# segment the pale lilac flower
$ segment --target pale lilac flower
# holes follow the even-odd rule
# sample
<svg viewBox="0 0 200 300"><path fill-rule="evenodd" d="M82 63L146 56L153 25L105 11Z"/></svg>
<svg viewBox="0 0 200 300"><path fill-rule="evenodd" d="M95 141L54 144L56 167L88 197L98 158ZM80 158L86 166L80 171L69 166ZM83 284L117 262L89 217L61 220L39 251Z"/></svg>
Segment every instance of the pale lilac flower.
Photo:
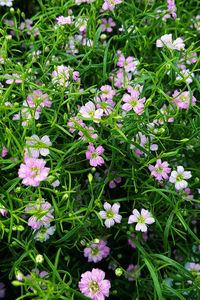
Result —
<svg viewBox="0 0 200 300"><path fill-rule="evenodd" d="M18 113L14 115L12 119L15 120L22 120L22 126L26 126L31 122L33 118L36 120L38 120L40 117L41 111L40 107L36 108L37 109L31 108L27 108L27 103L25 100L23 103L23 106L25 106L25 108L21 108L23 109Z"/></svg>
<svg viewBox="0 0 200 300"><path fill-rule="evenodd" d="M20 271L18 270L16 273L16 279L19 281L23 281L24 279L24 274Z"/></svg>
<svg viewBox="0 0 200 300"><path fill-rule="evenodd" d="M104 2L102 8L104 11L111 10L109 11L113 11L115 7L117 4L121 4L122 2L122 0L104 0Z"/></svg>
<svg viewBox="0 0 200 300"><path fill-rule="evenodd" d="M191 95L189 91L180 92L177 90L175 90L172 96L173 98L173 100L176 104L178 108L183 109L188 109L190 105L191 103L191 105L195 105L197 100L196 99L195 97Z"/></svg>
<svg viewBox="0 0 200 300"><path fill-rule="evenodd" d="M75 0L75 4L78 5L83 4L81 3L85 3L89 4L95 1L96 0Z"/></svg>
<svg viewBox="0 0 200 300"><path fill-rule="evenodd" d="M26 19L25 22L21 22L19 28L22 32L24 29L28 29L29 31L33 29L32 28L33 21L29 19Z"/></svg>
<svg viewBox="0 0 200 300"><path fill-rule="evenodd" d="M68 40L65 46L66 53L68 53L74 55L78 54L79 52L78 48L76 46L75 42L75 38L73 36L69 36L68 39Z"/></svg>
<svg viewBox="0 0 200 300"><path fill-rule="evenodd" d="M124 55L120 53L119 57L118 58L117 66L121 67L122 69L123 67L126 72L132 72L134 73L137 69L137 65L139 64L138 60L134 59L134 58L130 56L129 55L126 59Z"/></svg>
<svg viewBox="0 0 200 300"><path fill-rule="evenodd" d="M189 52L191 53L187 53L186 58L186 63L189 65L197 62L198 58L197 56L197 52Z"/></svg>
<svg viewBox="0 0 200 300"><path fill-rule="evenodd" d="M60 181L58 179L54 181L51 183L51 187L52 186L55 188L59 186L60 185Z"/></svg>
<svg viewBox="0 0 200 300"><path fill-rule="evenodd" d="M98 134L94 132L96 131L94 129L92 126L86 127L88 126L84 126L84 130L86 130L87 134L84 132L86 131L81 131L81 129L78 133L78 136L79 134L81 140L85 140L84 141L88 139L88 134L92 139L96 139L98 138Z"/></svg>
<svg viewBox="0 0 200 300"><path fill-rule="evenodd" d="M163 179L167 180L168 179L168 175L171 171L171 168L169 168L169 165L167 161L162 162L161 159L159 159L156 161L156 165L154 166L150 164L148 167L151 172L151 175L155 177L157 181L161 181Z"/></svg>
<svg viewBox="0 0 200 300"><path fill-rule="evenodd" d="M84 16L80 17L76 18L75 25L75 26L79 31L81 35L85 34L87 29L88 18L87 18Z"/></svg>
<svg viewBox="0 0 200 300"><path fill-rule="evenodd" d="M200 15L197 15L193 21L194 21L194 24L193 24L197 31L200 32Z"/></svg>
<svg viewBox="0 0 200 300"><path fill-rule="evenodd" d="M56 18L57 22L57 23L59 26L62 25L72 24L73 22L73 16L69 16L65 17L64 16L60 16Z"/></svg>
<svg viewBox="0 0 200 300"><path fill-rule="evenodd" d="M5 288L5 284L2 282L0 282L0 298L4 298L5 296L6 289Z"/></svg>
<svg viewBox="0 0 200 300"><path fill-rule="evenodd" d="M121 183L122 179L119 175L118 177L115 177L114 179L109 182L109 188L112 189L116 188L117 186L117 185Z"/></svg>
<svg viewBox="0 0 200 300"><path fill-rule="evenodd" d="M128 224L137 223L135 229L137 231L147 232L147 225L153 224L155 221L151 214L148 210L142 208L141 210L141 214L137 209L135 209L132 211L132 215L130 215L128 220Z"/></svg>
<svg viewBox="0 0 200 300"><path fill-rule="evenodd" d="M110 16L108 19L104 18L102 18L102 24L101 22L102 32L109 32L109 33L113 31L113 27L117 26L116 25L116 24Z"/></svg>
<svg viewBox="0 0 200 300"><path fill-rule="evenodd" d="M37 241L43 242L49 239L51 235L52 236L55 233L56 229L56 227L54 226L48 227L44 227L44 226L42 227L38 230L34 236L34 239Z"/></svg>
<svg viewBox="0 0 200 300"><path fill-rule="evenodd" d="M194 197L191 193L191 189L189 188L187 188L183 190L182 193L182 199L185 200L193 200Z"/></svg>
<svg viewBox="0 0 200 300"><path fill-rule="evenodd" d="M104 211L100 211L99 214L102 219L105 219L105 221L104 223L107 228L109 228L115 224L115 222L117 223L121 223L122 216L118 214L120 213L119 212L120 204L116 203L111 206L108 202L105 202L103 207L104 207L105 210Z"/></svg>
<svg viewBox="0 0 200 300"><path fill-rule="evenodd" d="M21 81L19 74L13 73L14 74L9 75L11 74L7 74L6 73L5 78L7 78L6 82L7 84L18 83L16 84L22 83L22 79Z"/></svg>
<svg viewBox="0 0 200 300"><path fill-rule="evenodd" d="M133 90L132 89L131 94L124 94L122 100L126 103L122 105L122 109L126 111L127 112L131 110L134 110L135 113L139 115L141 115L144 111L144 104L146 100L146 98L139 98L140 96L140 92L137 90Z"/></svg>
<svg viewBox="0 0 200 300"><path fill-rule="evenodd" d="M177 38L177 39L173 41L172 38L172 34L166 34L162 36L161 37L161 38L156 41L156 46L160 48L164 47L165 46L169 49L176 50L181 51L179 50L184 50L185 46L184 42L182 38Z"/></svg>
<svg viewBox="0 0 200 300"><path fill-rule="evenodd" d="M132 78L132 72L126 72L122 69L121 68L115 72L112 75L111 73L110 79L114 81L114 86L118 88L125 88L129 85Z"/></svg>
<svg viewBox="0 0 200 300"><path fill-rule="evenodd" d="M99 269L95 268L93 268L91 272L89 271L86 272L81 275L81 279L78 284L78 286L82 294L87 297L93 300L104 300L106 299L104 298L109 296L109 290L111 286L110 282L111 281L103 279L105 278L105 272Z"/></svg>
<svg viewBox="0 0 200 300"><path fill-rule="evenodd" d="M36 203L31 203L26 206L25 211L27 213L32 215L28 220L28 226L32 227L32 229L40 229L43 225L44 227L48 227L50 226L50 222L53 221L54 217L53 216L54 209L52 208L51 204L43 199L38 199Z"/></svg>
<svg viewBox="0 0 200 300"><path fill-rule="evenodd" d="M47 93L43 94L40 90L33 90L33 92L32 93L28 95L26 100L27 104L26 106L29 106L30 108L45 107L51 107L52 103L49 99L49 97Z"/></svg>
<svg viewBox="0 0 200 300"><path fill-rule="evenodd" d="M138 143L138 144L149 152L150 150L153 151L157 151L158 149L158 145L156 144L152 144L153 138L153 136L151 135L147 138L142 132L138 132L135 137L135 138L132 139L132 142ZM144 154L145 155L147 154L144 152L136 146L133 144L131 144L130 147L130 149L134 151L136 155L140 156Z"/></svg>
<svg viewBox="0 0 200 300"><path fill-rule="evenodd" d="M183 81L188 83L188 84L192 83L194 77L194 73L191 73L190 70L186 69L183 69L179 71L181 73L177 75L176 78L177 81Z"/></svg>
<svg viewBox="0 0 200 300"><path fill-rule="evenodd" d="M86 127L85 122L84 124L83 120L79 119L77 116L73 116L73 118L70 118L70 119L67 124L67 125L69 128L70 133L74 133L76 130L77 128L78 130L77 124L79 127L79 125L84 128Z"/></svg>
<svg viewBox="0 0 200 300"><path fill-rule="evenodd" d="M43 278L44 280L47 279L49 277L49 273L45 271L41 271L41 273L39 269L35 268L36 269L32 269L30 274L27 275L22 278L27 281L27 283L32 284L34 285L29 287L29 289L32 291L36 291L33 286L34 286L36 279L36 277L41 280L38 280L36 281L38 282L40 286L43 290L47 288L46 285L47 284L43 281L42 280Z"/></svg>
<svg viewBox="0 0 200 300"><path fill-rule="evenodd" d="M168 10L174 19L176 19L177 15L176 14L177 8L176 7L175 0L167 0L168 6Z"/></svg>
<svg viewBox="0 0 200 300"><path fill-rule="evenodd" d="M98 109L96 108L94 103L90 101L85 104L85 105L80 108L80 111L79 111L82 117L88 119L92 120L97 123L99 122L103 114L103 109L99 108Z"/></svg>
<svg viewBox="0 0 200 300"><path fill-rule="evenodd" d="M140 271L140 267L137 265L130 264L126 270L125 277L126 278L127 278L129 282L134 281L138 279L138 276L139 278L141 273Z"/></svg>
<svg viewBox="0 0 200 300"><path fill-rule="evenodd" d="M4 145L2 149L1 156L2 158L6 157L6 156L8 152L8 150Z"/></svg>
<svg viewBox="0 0 200 300"><path fill-rule="evenodd" d="M100 156L103 154L104 150L105 149L101 146L99 146L96 148L93 146L95 145L89 144L88 149L86 152L86 158L88 159L91 166L95 167L99 165L100 165L100 166L104 164L104 159Z"/></svg>
<svg viewBox="0 0 200 300"><path fill-rule="evenodd" d="M29 156L27 157L37 158L40 156L38 155L46 156L50 153L49 148L52 144L48 136L46 135L41 138L41 139L36 135L32 135L26 142L26 143L28 146L29 147L25 148L25 155Z"/></svg>
<svg viewBox="0 0 200 300"><path fill-rule="evenodd" d="M100 96L102 100L112 100L116 93L115 90L114 91L110 85L103 85L105 86L101 86L100 90L101 92Z"/></svg>
<svg viewBox="0 0 200 300"><path fill-rule="evenodd" d="M85 248L84 251L84 257L86 257L88 258L88 262L92 262L96 263L100 261L108 256L110 252L110 248L107 246L107 242L103 240L101 240L96 243L97 242L92 242L89 247Z"/></svg>
<svg viewBox="0 0 200 300"><path fill-rule="evenodd" d="M113 111L113 107L115 106L115 102L112 100L111 99L103 100L101 96L99 97L95 97L96 106L98 109L102 109L103 111L103 115L107 116L111 114Z"/></svg>
<svg viewBox="0 0 200 300"><path fill-rule="evenodd" d="M128 244L134 249L136 249L136 243L135 245L134 240L138 240L138 236L134 233L133 232L128 240ZM141 236L142 238L141 244L142 243L143 245L145 241L146 242L148 238L148 236L147 232L143 232Z"/></svg>
<svg viewBox="0 0 200 300"><path fill-rule="evenodd" d="M73 81L80 81L79 74L79 72L75 71L69 66L67 67L63 65L58 65L52 73L52 80L53 84L55 84L64 87L69 87L70 82Z"/></svg>
<svg viewBox="0 0 200 300"><path fill-rule="evenodd" d="M1 204L0 205L0 214L5 217L6 216L8 215L8 211L4 208L6 207Z"/></svg>
<svg viewBox="0 0 200 300"><path fill-rule="evenodd" d="M192 176L190 171L185 171L183 167L184 166L178 166L177 169L177 171L172 171L169 180L170 182L175 184L175 188L178 190L181 190L187 188L188 184L188 182L184 179L190 179Z"/></svg>
<svg viewBox="0 0 200 300"><path fill-rule="evenodd" d="M39 186L41 181L43 181L47 179L50 168L45 167L46 162L42 159L30 158L26 158L24 162L20 166L18 173L19 178L23 179L22 183L27 186L35 186L33 187Z"/></svg>
<svg viewBox="0 0 200 300"><path fill-rule="evenodd" d="M194 277L199 277L200 275L200 265L199 263L189 262L185 264L185 268L189 271L191 272ZM186 281L190 284L192 284L192 281L190 280Z"/></svg>

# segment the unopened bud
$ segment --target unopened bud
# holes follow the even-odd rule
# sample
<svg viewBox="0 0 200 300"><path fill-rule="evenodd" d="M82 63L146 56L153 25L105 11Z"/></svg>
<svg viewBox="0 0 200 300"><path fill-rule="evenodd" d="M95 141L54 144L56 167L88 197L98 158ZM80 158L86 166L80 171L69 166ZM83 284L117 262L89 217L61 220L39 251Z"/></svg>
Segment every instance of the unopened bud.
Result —
<svg viewBox="0 0 200 300"><path fill-rule="evenodd" d="M44 257L40 254L38 254L35 259L36 261L36 263L41 263L42 264L44 260Z"/></svg>
<svg viewBox="0 0 200 300"><path fill-rule="evenodd" d="M116 276L120 276L124 273L123 272L122 268L119 267L115 269L115 272Z"/></svg>

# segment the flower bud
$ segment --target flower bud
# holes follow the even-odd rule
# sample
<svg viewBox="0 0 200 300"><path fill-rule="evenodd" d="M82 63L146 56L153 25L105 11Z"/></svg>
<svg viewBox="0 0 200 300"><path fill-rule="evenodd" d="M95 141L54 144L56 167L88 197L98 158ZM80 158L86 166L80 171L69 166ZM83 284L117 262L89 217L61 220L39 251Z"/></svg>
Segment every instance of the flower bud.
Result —
<svg viewBox="0 0 200 300"><path fill-rule="evenodd" d="M115 269L115 274L116 276L120 276L124 273L123 272L122 268L118 267L119 268Z"/></svg>
<svg viewBox="0 0 200 300"><path fill-rule="evenodd" d="M91 184L91 183L93 179L93 175L91 174L92 173L88 174L88 180L90 184Z"/></svg>
<svg viewBox="0 0 200 300"><path fill-rule="evenodd" d="M44 260L44 257L40 254L38 254L35 259L36 263L41 263L42 264Z"/></svg>

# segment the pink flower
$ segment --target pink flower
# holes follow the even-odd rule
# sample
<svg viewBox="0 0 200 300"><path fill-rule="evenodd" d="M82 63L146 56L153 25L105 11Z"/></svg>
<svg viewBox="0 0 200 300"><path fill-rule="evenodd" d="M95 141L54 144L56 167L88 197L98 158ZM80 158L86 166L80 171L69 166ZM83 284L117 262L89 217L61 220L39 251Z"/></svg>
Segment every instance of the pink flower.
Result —
<svg viewBox="0 0 200 300"><path fill-rule="evenodd" d="M176 14L177 8L176 7L175 0L167 0L168 4L168 9L174 19L176 19L177 15Z"/></svg>
<svg viewBox="0 0 200 300"><path fill-rule="evenodd" d="M2 159L3 158L7 155L8 151L8 149L4 146L3 146L1 154Z"/></svg>
<svg viewBox="0 0 200 300"><path fill-rule="evenodd" d="M102 32L109 32L109 33L113 31L112 27L115 27L116 25L116 24L110 16L108 19L104 18L102 18L102 24L101 22Z"/></svg>
<svg viewBox="0 0 200 300"><path fill-rule="evenodd" d="M167 0L168 6L168 10L170 14L171 14L174 19L176 19L177 15L176 14L177 8L176 7L175 0ZM170 18L170 15L169 16Z"/></svg>
<svg viewBox="0 0 200 300"><path fill-rule="evenodd" d="M39 186L40 182L45 180L47 179L50 168L45 167L46 162L42 159L30 158L26 158L24 162L20 166L18 173L19 178L23 179L22 183L27 186L35 186L33 187Z"/></svg>
<svg viewBox="0 0 200 300"><path fill-rule="evenodd" d="M109 296L109 290L111 286L110 282L111 281L103 279L105 278L105 272L99 269L95 268L93 268L91 272L89 271L86 272L81 275L81 279L78 284L78 286L82 294L87 297L93 300L104 300L106 299L104 298Z"/></svg>
<svg viewBox="0 0 200 300"><path fill-rule="evenodd" d="M56 18L57 22L58 25L62 25L71 24L73 23L73 19L72 16L66 16L68 17L60 16Z"/></svg>
<svg viewBox="0 0 200 300"><path fill-rule="evenodd" d="M145 224L152 224L156 221L155 220L151 215L149 211L142 208L141 210L141 214L137 209L135 209L132 211L132 215L130 215L128 220L128 224L137 223L136 228L135 227L136 231L148 232L147 231L147 225Z"/></svg>
<svg viewBox="0 0 200 300"><path fill-rule="evenodd" d="M112 100L116 93L112 88L110 85L103 85L105 86L101 86L100 90L101 92L100 96L102 100Z"/></svg>
<svg viewBox="0 0 200 300"><path fill-rule="evenodd" d="M182 93L177 90L175 90L172 96L173 98L173 100L176 104L178 108L183 109L188 109L190 105L191 103L191 105L195 105L197 100L196 99L195 97L191 95L189 91L186 91L182 92Z"/></svg>
<svg viewBox="0 0 200 300"><path fill-rule="evenodd" d="M143 113L144 109L144 105L146 98L139 98L140 94L141 93L137 90L133 90L132 92L131 90L131 94L124 94L122 100L126 103L122 105L122 109L126 111L127 112L133 109L136 114L141 115Z"/></svg>
<svg viewBox="0 0 200 300"><path fill-rule="evenodd" d="M115 7L117 4L121 4L122 2L122 0L104 0L104 2L102 8L104 11L108 10L113 11Z"/></svg>
<svg viewBox="0 0 200 300"><path fill-rule="evenodd" d="M171 171L171 167L170 169L169 166L168 162L164 161L163 163L161 160L162 159L158 159L155 166L151 165L148 166L150 167L148 167L151 172L151 175L155 177L157 181L161 181L163 179L168 179L168 173L172 172Z"/></svg>
<svg viewBox="0 0 200 300"><path fill-rule="evenodd" d="M97 110L94 103L90 101L85 104L85 105L80 108L80 111L79 111L83 118L90 119L91 119L95 122L98 123L101 118L103 114L103 110L99 108Z"/></svg>
<svg viewBox="0 0 200 300"><path fill-rule="evenodd" d="M125 71L128 72L135 72L137 69L138 61L133 58L134 57L128 56L130 57L125 58L123 54L120 54L118 59L117 66L124 68Z"/></svg>
<svg viewBox="0 0 200 300"><path fill-rule="evenodd" d="M102 219L105 219L105 221L104 223L107 228L109 228L115 224L115 222L117 223L121 223L122 216L118 214L120 213L119 212L120 204L116 203L111 206L107 201L106 203L105 201L104 206L105 211L100 211L99 214Z"/></svg>
<svg viewBox="0 0 200 300"><path fill-rule="evenodd" d="M90 144L89 143L88 150L86 152L86 157L89 161L90 165L95 167L99 165L102 166L100 165L104 164L104 160L101 156L101 155L104 151L104 148L101 146L99 146L95 149L94 145Z"/></svg>
<svg viewBox="0 0 200 300"><path fill-rule="evenodd" d="M32 108L43 107L51 107L52 103L49 99L49 97L47 93L43 94L40 90L33 90L33 92L27 96L26 102L28 106Z"/></svg>
<svg viewBox="0 0 200 300"><path fill-rule="evenodd" d="M110 252L110 248L106 246L107 244L107 242L103 240L101 240L97 242L98 243L93 242L89 245L91 246L84 249L84 256L88 258L88 262L93 262L95 263L100 261L108 256Z"/></svg>

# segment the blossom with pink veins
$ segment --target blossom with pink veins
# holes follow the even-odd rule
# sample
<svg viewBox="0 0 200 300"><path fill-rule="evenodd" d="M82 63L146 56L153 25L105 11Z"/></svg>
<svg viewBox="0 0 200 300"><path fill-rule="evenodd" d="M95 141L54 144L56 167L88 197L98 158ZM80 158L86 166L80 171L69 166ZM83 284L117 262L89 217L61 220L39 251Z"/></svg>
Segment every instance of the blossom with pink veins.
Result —
<svg viewBox="0 0 200 300"><path fill-rule="evenodd" d="M134 110L135 113L139 115L141 115L144 111L144 104L146 100L146 98L139 98L140 96L140 92L137 90L132 90L130 94L124 94L122 100L126 103L122 105L122 109L126 111L127 112L131 110Z"/></svg>
<svg viewBox="0 0 200 300"><path fill-rule="evenodd" d="M99 165L100 166L104 164L104 159L100 156L103 154L104 150L105 149L101 146L98 146L96 149L93 144L89 144L88 148L86 152L86 158L88 159L91 166L95 167Z"/></svg>

